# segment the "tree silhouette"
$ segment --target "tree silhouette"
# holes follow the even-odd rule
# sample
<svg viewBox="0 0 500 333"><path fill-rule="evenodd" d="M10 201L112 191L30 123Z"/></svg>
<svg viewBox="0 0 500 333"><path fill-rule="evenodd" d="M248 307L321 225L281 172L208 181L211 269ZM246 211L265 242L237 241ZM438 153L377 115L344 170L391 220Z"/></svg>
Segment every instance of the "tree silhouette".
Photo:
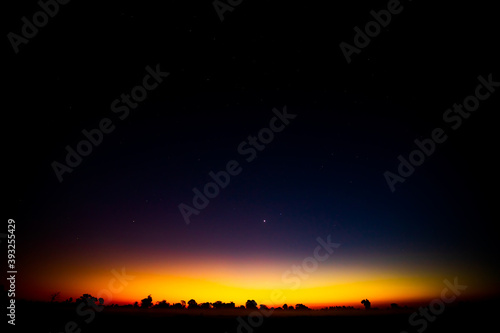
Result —
<svg viewBox="0 0 500 333"><path fill-rule="evenodd" d="M56 301L60 296L60 292L56 292L50 295L50 302L52 303Z"/></svg>
<svg viewBox="0 0 500 333"><path fill-rule="evenodd" d="M170 303L167 303L166 300L162 300L161 302L157 302L157 305L156 303L155 308L168 308L170 307Z"/></svg>
<svg viewBox="0 0 500 333"><path fill-rule="evenodd" d="M141 300L141 308L146 308L146 309L152 306L152 299L151 295L148 295L148 297L144 299Z"/></svg>
<svg viewBox="0 0 500 333"><path fill-rule="evenodd" d="M254 300L247 300L246 303L246 309L257 309L257 302Z"/></svg>
<svg viewBox="0 0 500 333"><path fill-rule="evenodd" d="M185 305L183 305L180 303L176 303L172 305L172 308L175 309L184 309L185 307Z"/></svg>
<svg viewBox="0 0 500 333"><path fill-rule="evenodd" d="M235 303L233 302L228 303L224 303L221 301L217 301L211 304L214 309L234 309L235 307Z"/></svg>
<svg viewBox="0 0 500 333"><path fill-rule="evenodd" d="M193 299L192 299L188 301L188 309L194 309L198 308L198 306L197 302Z"/></svg>
<svg viewBox="0 0 500 333"><path fill-rule="evenodd" d="M90 306L91 304L95 304L97 301L101 306L104 302L103 298L100 298L98 299L89 294L83 294L83 295L79 297L76 301L76 303L80 303L83 302L87 305Z"/></svg>
<svg viewBox="0 0 500 333"><path fill-rule="evenodd" d="M366 310L370 309L371 308L371 304L369 300L367 299L365 299L361 301L361 305L362 304L364 305Z"/></svg>
<svg viewBox="0 0 500 333"><path fill-rule="evenodd" d="M269 310L269 309L266 305L262 304L260 304L260 310Z"/></svg>
<svg viewBox="0 0 500 333"><path fill-rule="evenodd" d="M181 300L181 303L182 307L186 307L186 302L183 300Z"/></svg>
<svg viewBox="0 0 500 333"><path fill-rule="evenodd" d="M308 307L302 304L296 304L295 309L298 310L311 310Z"/></svg>
<svg viewBox="0 0 500 333"><path fill-rule="evenodd" d="M202 303L198 306L202 309L209 309L211 308L211 304L208 302L204 302L206 303Z"/></svg>
<svg viewBox="0 0 500 333"><path fill-rule="evenodd" d="M282 308L285 310L289 309L288 308L288 305L286 304L284 304Z"/></svg>

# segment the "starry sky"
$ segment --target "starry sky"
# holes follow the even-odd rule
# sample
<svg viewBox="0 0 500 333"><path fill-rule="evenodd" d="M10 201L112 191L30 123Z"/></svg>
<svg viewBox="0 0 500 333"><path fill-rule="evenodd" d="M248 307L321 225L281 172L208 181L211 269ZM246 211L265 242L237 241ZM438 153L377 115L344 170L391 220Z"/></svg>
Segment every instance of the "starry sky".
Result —
<svg viewBox="0 0 500 333"><path fill-rule="evenodd" d="M220 300L242 304L249 298L265 304L272 290L283 289L288 303L313 305L359 305L360 299L369 298L373 304L424 302L439 296L444 280L456 278L469 286L464 300L498 296L498 253L495 229L496 122L492 121L499 102L494 92L456 131L443 121L443 113L475 91L480 75L500 81L494 38L495 19L492 8L457 4L439 7L429 1L401 2L404 9L348 63L338 45L342 42L353 44L354 28L371 21L370 10L387 9L387 1L365 2L339 1L331 8L322 3L244 1L220 19L210 0L193 4L175 0L166 4L131 1L103 5L72 2L61 7L59 13L15 54L8 39L4 39L5 66L4 143L4 221L16 219L16 229L19 298L43 300L58 290L64 299L107 289L115 269L134 276L121 291L113 294L113 303L132 303L152 293L153 299L174 302L193 298L200 302ZM444 128L448 137L393 193L383 175L386 171L397 173L399 155L407 157L416 147L414 141L429 138L434 128ZM85 137L82 131L98 128L102 119L109 119L114 129L60 181L53 169L54 160L64 165L68 146L74 149ZM178 206L182 203L193 207L193 188L201 189L233 160L242 170L186 224ZM318 239L329 237L340 246L292 291L282 275L314 253ZM249 160L237 147L259 134L283 109L291 116L287 124ZM142 102L117 113L112 103L145 82L143 77L158 67L165 74ZM21 17L33 15L40 7L35 2L10 5L3 34L21 31Z"/></svg>

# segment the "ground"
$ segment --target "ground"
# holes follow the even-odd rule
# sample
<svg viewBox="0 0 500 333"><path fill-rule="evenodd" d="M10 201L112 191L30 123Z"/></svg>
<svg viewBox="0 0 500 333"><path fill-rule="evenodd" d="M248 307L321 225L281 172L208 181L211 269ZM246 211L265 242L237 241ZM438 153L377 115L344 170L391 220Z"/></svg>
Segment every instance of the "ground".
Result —
<svg viewBox="0 0 500 333"><path fill-rule="evenodd" d="M304 332L323 330L330 332L419 332L416 330L424 328L422 322L415 326L410 325L409 318L416 309L388 310L342 310L276 311L270 316L255 316L255 312L247 310L184 310L159 309L107 308L100 312L94 312L95 318L91 316L92 311L85 312L85 315L77 315L75 303L64 306L52 306L44 302L45 306L38 304L25 304L18 307L16 319L16 329L24 331L51 332L64 332L67 324L69 328L68 332L82 333L87 332L169 332L181 330L185 332ZM497 312L494 308L468 304L464 304L447 308L420 332L461 332L470 327L476 332L491 330L490 323ZM77 326L71 327L70 321L75 321Z"/></svg>

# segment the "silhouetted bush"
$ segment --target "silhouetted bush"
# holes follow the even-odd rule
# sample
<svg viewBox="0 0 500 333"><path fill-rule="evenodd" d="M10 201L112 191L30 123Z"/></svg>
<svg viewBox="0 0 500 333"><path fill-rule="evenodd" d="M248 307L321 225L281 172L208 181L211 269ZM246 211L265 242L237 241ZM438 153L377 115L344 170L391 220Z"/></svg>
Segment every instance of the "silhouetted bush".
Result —
<svg viewBox="0 0 500 333"><path fill-rule="evenodd" d="M209 309L211 308L211 304L208 302L204 302L206 303L202 303L198 306L202 309Z"/></svg>
<svg viewBox="0 0 500 333"><path fill-rule="evenodd" d="M295 309L298 310L309 310L311 309L306 306L302 304L296 304Z"/></svg>
<svg viewBox="0 0 500 333"><path fill-rule="evenodd" d="M403 309L396 303L392 303L390 304L391 308L392 309Z"/></svg>
<svg viewBox="0 0 500 333"><path fill-rule="evenodd" d="M369 300L367 299L365 299L361 301L361 305L362 304L364 305L366 310L370 309L371 308L371 304Z"/></svg>
<svg viewBox="0 0 500 333"><path fill-rule="evenodd" d="M84 303L88 306L91 306L91 304L96 304L97 302L100 306L101 305L104 303L103 297L98 299L94 297L89 294L84 294L78 298L75 302L78 303Z"/></svg>
<svg viewBox="0 0 500 333"><path fill-rule="evenodd" d="M172 305L172 308L175 309L183 309L186 307L182 304L180 303L176 303Z"/></svg>
<svg viewBox="0 0 500 333"><path fill-rule="evenodd" d="M157 304L153 307L158 308L168 308L170 307L170 303L166 302L166 300L162 300L161 302L157 302Z"/></svg>
<svg viewBox="0 0 500 333"><path fill-rule="evenodd" d="M257 302L254 300L247 300L246 305L246 309L257 309Z"/></svg>
<svg viewBox="0 0 500 333"><path fill-rule="evenodd" d="M188 309L197 309L198 307L198 306L197 302L193 299L192 299L188 301Z"/></svg>
<svg viewBox="0 0 500 333"><path fill-rule="evenodd" d="M141 308L142 308L146 309L151 307L152 305L152 299L151 295L147 295L149 296L146 298L141 300Z"/></svg>

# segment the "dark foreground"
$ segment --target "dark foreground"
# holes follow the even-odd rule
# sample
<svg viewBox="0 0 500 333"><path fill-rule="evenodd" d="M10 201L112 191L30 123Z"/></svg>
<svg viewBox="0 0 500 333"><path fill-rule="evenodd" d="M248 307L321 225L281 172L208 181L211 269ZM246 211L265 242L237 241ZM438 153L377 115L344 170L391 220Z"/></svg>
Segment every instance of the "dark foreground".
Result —
<svg viewBox="0 0 500 333"><path fill-rule="evenodd" d="M431 315L431 320L427 320L420 316L414 318L417 324L412 326L409 322L409 318L416 309L386 310L341 310L275 311L269 316L246 310L182 310L158 309L105 308L100 312L89 309L83 309L77 314L75 303L64 306L39 303L29 304L19 304L16 310L16 322L15 331L30 332L72 332L76 333L95 332L202 332L316 332L320 330L328 332L427 332L461 332L470 331L483 332L492 330L499 309L489 304L464 304L445 308L443 312L435 316Z"/></svg>

